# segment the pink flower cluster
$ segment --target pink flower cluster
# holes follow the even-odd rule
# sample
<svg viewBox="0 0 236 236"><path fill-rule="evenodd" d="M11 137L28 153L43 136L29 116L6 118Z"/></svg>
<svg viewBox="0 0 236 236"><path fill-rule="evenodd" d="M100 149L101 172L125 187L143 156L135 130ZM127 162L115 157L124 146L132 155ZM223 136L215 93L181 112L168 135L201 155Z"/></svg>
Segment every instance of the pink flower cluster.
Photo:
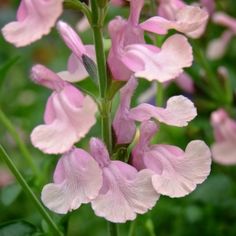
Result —
<svg viewBox="0 0 236 236"><path fill-rule="evenodd" d="M113 126L116 144L129 144L134 141L134 137L137 130L137 122L140 122L140 134L130 155L129 163L119 160L113 160L103 142L97 138L91 138L90 143L90 152L74 147L75 143L85 136L96 121L97 105L89 96L85 95L70 83L86 78L88 74L83 64L83 56L89 57L96 64L94 49L92 45L85 46L75 31L68 25L60 20L57 24L57 28L65 43L72 52L68 62L68 70L57 74L41 65L34 66L32 70L32 78L35 82L48 88L53 91L46 105L43 124L36 127L31 134L31 139L34 146L46 153L62 155L57 164L54 174L53 183L47 184L42 190L42 201L52 211L63 214L78 208L84 203L91 203L93 209L97 215L103 217L112 222L124 222L134 219L137 214L143 214L153 207L161 195L166 195L172 197L182 197L192 192L198 184L202 183L209 175L211 162L211 154L206 144L202 141L197 140L190 142L184 151L176 146L160 144L150 145L151 138L158 132L158 123L181 127L186 126L197 114L196 109L190 100L182 96L171 97L167 102L165 108L143 103L135 107L130 107L132 96L138 84L137 78L141 77L151 81L165 82L174 79L182 73L184 68L191 66L193 59L191 46L185 36L181 34L175 34L166 39L160 48L145 43L144 36L145 31L164 36L171 28L193 38L199 37L205 29L208 17L207 11L195 6L188 6L181 0L160 1L159 14L139 24L140 14L145 0L130 0L130 15L128 20L118 17L112 20L108 27L112 43L108 57L108 65L113 79L127 81L126 85L120 90L120 104L113 121ZM3 29L3 33L6 39L17 46L24 46L38 39L48 32L62 12L62 1L48 0L22 0L17 15L17 21L6 25Z"/></svg>

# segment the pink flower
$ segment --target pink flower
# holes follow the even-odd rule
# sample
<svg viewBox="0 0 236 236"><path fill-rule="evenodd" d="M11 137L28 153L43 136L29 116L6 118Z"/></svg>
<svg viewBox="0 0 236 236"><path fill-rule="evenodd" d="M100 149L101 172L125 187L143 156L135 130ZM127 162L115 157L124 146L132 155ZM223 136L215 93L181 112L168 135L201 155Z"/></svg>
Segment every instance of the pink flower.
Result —
<svg viewBox="0 0 236 236"><path fill-rule="evenodd" d="M62 38L66 44L70 49L72 52L71 56L69 58L67 67L67 71L63 71L59 73L59 76L64 80L71 82L77 82L82 80L88 77L88 73L85 68L83 64L83 60L82 57L85 56L89 57L91 59L95 62L96 62L96 57L94 45L84 45L78 35L69 25L62 21L58 21L57 28Z"/></svg>
<svg viewBox="0 0 236 236"><path fill-rule="evenodd" d="M235 36L236 32L236 19L233 18L222 12L216 12L212 17L213 22L219 25L227 27L228 29L224 31L220 37L212 40L209 44L207 50L207 55L209 59L211 59L215 60L221 58L225 53L228 45L232 38Z"/></svg>
<svg viewBox="0 0 236 236"><path fill-rule="evenodd" d="M129 69L133 71L135 76L138 77L145 78L150 81L156 80L162 83L168 81L177 77L183 72L183 68L191 66L193 60L192 49L186 38L183 35L175 34L167 39L163 44L161 48L156 47L151 45L139 44L135 44L129 45L125 48L125 52L122 61Z"/></svg>
<svg viewBox="0 0 236 236"><path fill-rule="evenodd" d="M125 4L127 2L124 0L111 0L110 3L115 6L121 6Z"/></svg>
<svg viewBox="0 0 236 236"><path fill-rule="evenodd" d="M234 35L231 31L227 30L225 31L224 31L220 37L212 40L209 43L207 49L207 56L209 59L216 60L224 56L225 53L227 49L228 45L233 37Z"/></svg>
<svg viewBox="0 0 236 236"><path fill-rule="evenodd" d="M193 103L190 100L183 96L174 96L170 98L167 102L166 108L158 107L152 105L147 103L143 103L134 108L130 108L131 98L137 86L137 81L133 76L127 83L120 91L120 104L116 113L113 123L113 128L115 132L117 144L126 144L131 143L133 138L136 131L135 121L143 122L149 120L153 118L160 122L170 125L181 127L186 126L197 114L196 108L195 108Z"/></svg>
<svg viewBox="0 0 236 236"><path fill-rule="evenodd" d="M135 78L131 78L127 83L120 91L120 103L118 109L117 109L115 117L113 121L113 128L115 132L116 138L116 143L119 144L127 144L131 143L136 131L136 128L135 121L131 119L130 118L129 116L131 99L134 92L137 86L137 82Z"/></svg>
<svg viewBox="0 0 236 236"><path fill-rule="evenodd" d="M158 15L169 20L175 20L176 12L182 8L186 5L182 0L156 0L159 2L158 11Z"/></svg>
<svg viewBox="0 0 236 236"><path fill-rule="evenodd" d="M159 194L154 191L151 180L152 172L148 170L143 170L139 172L133 167L126 163L119 161L111 161L105 145L98 139L94 138L90 142L90 148L92 156L95 158L103 172L103 184L98 196L92 201L92 207L96 215L106 218L109 221L119 223L123 223L129 220L134 220L137 214L143 214L153 207L159 198Z"/></svg>
<svg viewBox="0 0 236 236"><path fill-rule="evenodd" d="M132 151L132 163L138 170L149 169L155 172L152 177L152 183L157 193L173 197L181 197L186 195L193 191L196 187L196 185L201 183L206 179L210 172L211 158L210 150L204 142L198 140L190 142L184 151L175 146L159 144L160 145L151 145L149 144L152 137L158 130L157 126L153 121L148 121L143 123L142 122L139 141Z"/></svg>
<svg viewBox="0 0 236 236"><path fill-rule="evenodd" d="M109 32L112 42L112 46L109 52L108 59L108 64L111 71L112 75L115 80L129 80L133 72L128 68L126 66L122 61L123 51L126 46L130 44L145 44L143 30L139 26L139 17L141 10L143 6L144 0L139 0L137 1L131 1L130 6L130 15L128 20L125 20L120 17L118 17L110 22L108 28L109 26Z"/></svg>
<svg viewBox="0 0 236 236"><path fill-rule="evenodd" d="M48 184L43 188L41 198L43 203L51 210L57 213L61 214L65 214L68 212L79 208L82 203L88 203L97 196L100 189L102 185L102 172L97 163L88 153L81 149L77 148L74 148L62 156L58 162L54 174L54 183Z"/></svg>
<svg viewBox="0 0 236 236"><path fill-rule="evenodd" d="M11 184L12 184L13 181L14 183L14 179L10 172L11 171L7 171L9 170L5 168L0 166L0 188L7 186Z"/></svg>
<svg viewBox="0 0 236 236"><path fill-rule="evenodd" d="M213 14L214 10L215 12L216 3L215 5L215 0L200 0L201 5L206 8L209 13L209 14Z"/></svg>
<svg viewBox="0 0 236 236"><path fill-rule="evenodd" d="M211 118L211 123L213 127L214 131L214 135L216 142L211 146L214 161L220 164L227 165L232 165L236 164L236 149L235 145L236 141L236 121L230 118L226 112L222 109L220 109L212 113Z"/></svg>
<svg viewBox="0 0 236 236"><path fill-rule="evenodd" d="M39 39L44 35L48 34L58 18L62 14L63 8L62 4L64 0L21 0L21 2L17 12L17 21L12 22L6 25L2 30L3 35L7 41L13 44L17 47L25 46Z"/></svg>
<svg viewBox="0 0 236 236"><path fill-rule="evenodd" d="M176 126L180 127L187 126L189 122L195 118L197 114L196 109L191 101L185 97L181 95L179 96L174 96L167 100L166 108L157 107L150 104L146 103L141 104L136 107L131 109L129 113L129 118L140 122L147 121L153 118L160 122L170 125Z"/></svg>
<svg viewBox="0 0 236 236"><path fill-rule="evenodd" d="M68 83L62 80L58 75L41 65L35 65L32 70L32 78L35 82L53 90L52 94L49 98L46 107L44 118L45 124L37 126L33 131L31 135L31 140L34 146L46 153L54 154L66 152L77 142L87 134L91 127L96 123L96 119L95 115L97 110L95 102L88 96L84 96L80 91Z"/></svg>
<svg viewBox="0 0 236 236"><path fill-rule="evenodd" d="M148 31L159 34L166 34L170 29L174 29L178 31L183 33L192 38L198 38L202 35L205 30L208 19L208 14L206 10L200 8L195 6L191 6L183 5L181 3L181 8L180 6L176 7L176 11L173 11L173 16L170 16L166 18L164 18L160 16L155 16L150 18L144 22L140 24L140 26L143 30Z"/></svg>
<svg viewBox="0 0 236 236"><path fill-rule="evenodd" d="M135 77L142 77L148 79L149 81L156 80L163 82L173 79L183 72L183 68L188 67L192 64L193 57L192 56L192 49L184 36L180 35L175 35L166 40L161 49L150 45L145 44L143 37L143 24L139 25L139 20L140 12L143 6L143 0L139 0L137 1L131 1L131 12L128 21L127 21L119 17L109 23L109 30L112 41L112 46L108 58L108 64L114 79L119 80L128 80L134 72Z"/></svg>

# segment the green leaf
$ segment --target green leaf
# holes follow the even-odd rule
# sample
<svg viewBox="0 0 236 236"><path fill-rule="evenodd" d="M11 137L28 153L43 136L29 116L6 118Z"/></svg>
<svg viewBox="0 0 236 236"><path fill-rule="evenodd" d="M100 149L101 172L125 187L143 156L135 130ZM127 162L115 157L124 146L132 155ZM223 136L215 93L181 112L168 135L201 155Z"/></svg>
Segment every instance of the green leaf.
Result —
<svg viewBox="0 0 236 236"><path fill-rule="evenodd" d="M5 206L9 206L10 205L16 200L19 195L21 191L21 187L17 184L15 183L10 185L9 185L5 187L1 190L1 194L0 197L1 201Z"/></svg>
<svg viewBox="0 0 236 236"><path fill-rule="evenodd" d="M20 221L8 222L0 225L0 236L32 236L36 231L36 227L32 224L26 221L22 220Z"/></svg>
<svg viewBox="0 0 236 236"><path fill-rule="evenodd" d="M79 89L83 92L89 95L95 99L99 96L99 92L98 88L95 84L91 79L86 79L81 81L80 81L77 83L76 84Z"/></svg>

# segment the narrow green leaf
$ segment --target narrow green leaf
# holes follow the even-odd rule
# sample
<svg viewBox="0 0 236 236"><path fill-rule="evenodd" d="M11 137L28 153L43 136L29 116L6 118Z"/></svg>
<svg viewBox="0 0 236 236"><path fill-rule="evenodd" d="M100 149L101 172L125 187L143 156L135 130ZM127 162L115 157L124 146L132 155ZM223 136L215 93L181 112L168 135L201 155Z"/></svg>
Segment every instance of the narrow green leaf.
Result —
<svg viewBox="0 0 236 236"><path fill-rule="evenodd" d="M26 221L20 220L22 221L17 221L5 223L0 225L0 236L32 236L35 232L36 234L36 227L32 224Z"/></svg>

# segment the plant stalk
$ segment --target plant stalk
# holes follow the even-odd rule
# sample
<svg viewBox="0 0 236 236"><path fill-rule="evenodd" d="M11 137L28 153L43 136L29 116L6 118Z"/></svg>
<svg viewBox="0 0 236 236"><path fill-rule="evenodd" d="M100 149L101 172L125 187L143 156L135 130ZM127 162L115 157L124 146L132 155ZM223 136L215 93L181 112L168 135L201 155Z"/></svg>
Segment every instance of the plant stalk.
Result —
<svg viewBox="0 0 236 236"><path fill-rule="evenodd" d="M2 146L0 144L0 155L2 159L3 159L18 182L21 186L23 190L30 198L38 210L41 215L47 223L53 232L53 235L58 236L63 236L63 235L51 217L45 209L41 203L33 192L28 184L15 165Z"/></svg>
<svg viewBox="0 0 236 236"><path fill-rule="evenodd" d="M37 167L33 161L29 151L28 150L26 146L20 137L18 133L15 128L11 122L2 110L0 107L0 122L4 125L15 141L19 148L19 151L20 149L22 155L25 159L28 164L31 168L33 172L36 176L39 176L39 171Z"/></svg>
<svg viewBox="0 0 236 236"><path fill-rule="evenodd" d="M97 0L91 0L92 20L92 26L95 45L96 56L97 60L97 64L99 84L100 100L101 104L100 111L101 117L102 137L105 144L111 156L112 153L112 138L111 117L111 101L107 97L107 91L109 86L109 82L107 74L106 58L105 53L103 42L103 35L102 31L104 23L106 8L106 4L101 5L99 6ZM117 224L108 222L108 236L118 236L118 229Z"/></svg>

